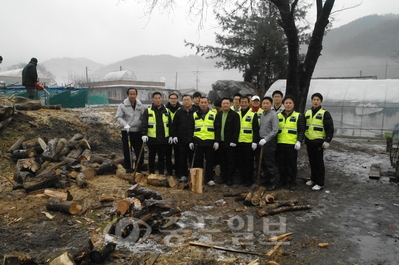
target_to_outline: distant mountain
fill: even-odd
[[[45,61],[42,63],[50,72],[56,76],[56,80],[59,86],[62,83],[67,84],[72,82],[72,76],[86,76],[86,66],[89,74],[103,66],[103,64],[98,63],[85,58],[73,58],[65,57],[63,58],[55,58]]]
[[[397,70],[399,66],[397,62],[392,58],[392,54],[399,49],[399,15],[388,14],[390,15],[372,15],[360,18],[354,21],[335,29],[330,30],[324,38],[323,45],[322,55],[319,59],[313,77],[345,77],[368,76],[377,76],[377,78],[399,78],[399,74]]]

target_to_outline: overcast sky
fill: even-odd
[[[174,0],[181,5],[171,13],[162,13],[156,8],[151,17],[144,15],[145,6],[133,0],[0,0],[0,55],[4,56],[3,68],[10,65],[21,62],[28,62],[31,57],[37,57],[40,62],[53,58],[69,57],[74,58],[84,57],[103,64],[108,64],[139,55],[148,55],[169,54],[179,57],[194,54],[194,50],[184,47],[183,40],[204,44],[213,44],[216,25],[209,10],[204,30],[198,31],[198,20],[192,21],[187,16],[187,0]],[[338,27],[363,16],[375,14],[399,13],[399,0],[335,0],[335,10],[362,3],[359,7],[336,13],[334,27]]]

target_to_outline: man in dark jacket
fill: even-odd
[[[173,169],[175,170],[175,174],[180,178],[181,175],[180,175],[178,167],[176,166],[178,163],[178,159],[179,153],[178,155],[177,141],[176,143],[172,142],[174,143],[168,145],[167,147],[166,154],[166,163],[167,175],[173,175]],[[181,108],[182,106],[178,101],[178,95],[175,93],[171,93],[169,96],[169,101],[166,106],[169,112],[171,118],[172,124],[174,119],[177,110]],[[174,164],[172,161],[172,154],[174,154]]]
[[[193,117],[194,109],[192,101],[192,97],[189,95],[184,95],[182,99],[183,106],[178,110],[176,112],[173,121],[173,142],[177,143],[178,151],[179,156],[177,160],[178,162],[176,169],[176,175],[180,180],[182,182],[186,182],[188,179],[188,165],[191,164],[193,153],[189,146],[189,134],[193,129],[189,127],[193,125]]]
[[[164,174],[165,164],[165,153],[167,145],[172,143],[173,139],[170,136],[171,119],[169,113],[165,107],[162,103],[162,94],[159,92],[153,92],[152,97],[153,105],[144,110],[142,121],[142,132],[143,134],[142,139],[143,143],[148,143],[149,154],[148,158],[149,162],[149,173],[151,174],[155,173],[155,158],[158,154],[158,166],[159,174]]]
[[[323,189],[325,176],[325,170],[323,154],[324,150],[328,148],[333,137],[334,129],[333,120],[330,113],[322,108],[323,97],[320,93],[316,93],[311,96],[313,107],[305,113],[306,122],[305,141],[311,169],[311,180],[307,181],[305,185],[312,186],[312,190],[317,191]]]
[[[35,58],[31,58],[30,62],[25,66],[22,72],[22,85],[25,86],[26,90],[27,90],[29,99],[35,99],[35,85],[38,81],[38,76],[36,67],[38,62],[39,61]]]
[[[220,134],[220,145],[219,154],[224,157],[220,159],[221,181],[223,183],[227,183],[229,186],[233,184],[233,175],[235,171],[235,163],[234,161],[237,143],[240,130],[240,120],[239,115],[235,111],[230,108],[230,100],[227,98],[223,98],[221,102],[221,111],[217,113],[216,117],[215,126],[216,134]]]

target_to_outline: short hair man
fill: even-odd
[[[323,189],[325,177],[325,170],[323,154],[325,149],[329,148],[330,143],[333,137],[334,129],[333,120],[330,113],[322,108],[323,96],[319,93],[315,93],[311,96],[312,104],[312,108],[306,112],[305,117],[306,121],[305,142],[307,146],[307,150],[311,171],[311,180],[307,181],[305,185],[312,186],[312,190],[317,191]]]
[[[274,103],[273,108],[274,110],[277,114],[282,112],[284,109],[284,105],[282,103],[283,97],[283,93],[281,91],[277,90],[275,90],[272,94],[273,101]]]
[[[37,67],[38,60],[35,58],[31,58],[30,62],[25,66],[22,72],[22,84],[26,89],[28,93],[28,98],[31,99],[35,99],[35,86],[38,81],[38,76],[36,67]]]
[[[173,143],[167,146],[166,155],[166,164],[167,174],[169,175],[173,175],[173,169],[175,169],[176,176],[180,176],[180,172],[178,172],[179,168],[176,166],[178,163],[179,154],[177,153],[179,152],[177,146],[177,138],[175,138]],[[182,106],[178,101],[178,94],[173,92],[169,96],[169,101],[166,106],[169,112],[171,118],[172,124],[176,113]],[[172,154],[174,154],[174,165],[172,162]]]
[[[149,173],[151,174],[155,173],[155,159],[158,155],[158,168],[159,174],[164,174],[165,164],[165,153],[167,145],[172,143],[173,141],[172,137],[170,137],[171,119],[170,115],[168,111],[163,104],[163,100],[161,92],[154,92],[152,95],[152,105],[144,110],[142,121],[142,139],[144,143],[148,143],[149,154],[148,158],[149,168]]]
[[[235,95],[234,93],[233,100],[233,105],[231,107],[232,110],[236,112],[238,112],[240,109],[240,102],[241,94],[237,93]]]

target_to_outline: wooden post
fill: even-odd
[[[190,171],[190,182],[189,184],[191,188],[191,191],[202,194],[203,192],[204,194],[204,183],[203,185],[204,179],[204,170],[201,168],[191,168]]]

